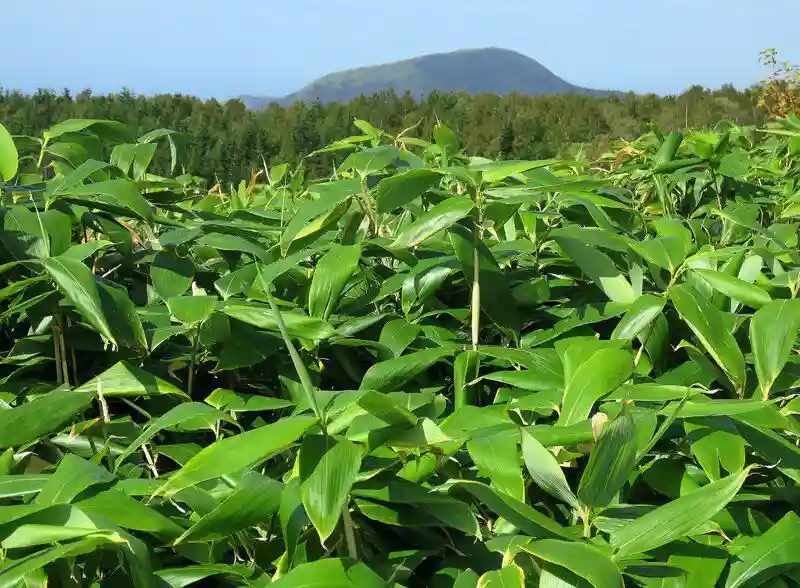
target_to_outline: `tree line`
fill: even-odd
[[[37,135],[56,122],[71,118],[98,118],[119,120],[140,135],[159,127],[182,131],[186,142],[185,171],[224,184],[249,177],[254,169],[280,162],[298,163],[303,155],[346,136],[360,133],[353,125],[354,119],[365,119],[393,134],[417,125],[412,134],[427,138],[438,120],[455,130],[468,153],[494,158],[531,159],[581,155],[589,158],[600,154],[616,140],[636,138],[654,124],[664,130],[706,128],[724,119],[740,124],[760,124],[764,117],[756,87],[740,91],[729,85],[712,91],[696,85],[679,95],[666,96],[625,94],[602,98],[577,95],[507,96],[433,93],[421,100],[389,91],[357,98],[345,103],[316,103],[272,104],[262,111],[249,110],[241,100],[204,100],[184,94],[141,96],[128,91],[105,95],[40,90],[32,94],[0,89],[0,118],[12,134]],[[340,155],[328,154],[306,162],[315,174],[331,168]],[[168,153],[159,153],[154,171],[167,171]]]

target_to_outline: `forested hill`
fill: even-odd
[[[663,130],[707,127],[725,119],[742,124],[759,124],[763,121],[756,90],[739,91],[729,86],[712,92],[696,86],[679,96],[630,95],[601,98],[577,94],[530,96],[511,94],[506,96],[432,93],[423,99],[386,92],[341,103],[297,103],[287,106],[273,104],[261,111],[251,111],[239,100],[224,102],[179,95],[139,96],[127,92],[96,97],[85,91],[74,96],[43,91],[30,95],[0,90],[0,118],[12,134],[40,136],[42,131],[56,122],[71,118],[113,119],[124,123],[139,135],[160,127],[182,131],[187,145],[186,170],[193,174],[227,183],[250,177],[251,170],[262,168],[262,162],[298,162],[301,156],[342,137],[360,133],[353,125],[354,118],[365,119],[393,133],[418,124],[412,134],[429,137],[437,118],[456,131],[467,153],[511,159],[534,159],[566,155],[580,146],[588,157],[599,153],[617,139],[631,139],[646,131],[651,121]],[[313,173],[331,170],[332,159],[342,154],[305,160]],[[159,154],[154,172],[165,171],[170,153]]]
[[[485,93],[503,95],[514,93],[530,96],[546,94],[579,94],[606,97],[610,92],[579,87],[562,79],[534,59],[513,51],[496,48],[486,48],[427,55],[387,64],[351,69],[327,75],[283,98],[248,96],[241,97],[248,107],[256,109],[265,107],[273,101],[286,105],[297,101],[344,102],[352,100],[361,95],[370,95],[388,90],[401,94],[407,92],[414,98],[422,98],[434,91],[447,92]]]

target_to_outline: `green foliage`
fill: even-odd
[[[470,144],[443,123],[426,139],[390,133],[358,119],[360,133],[329,146],[345,162],[318,175],[305,166],[277,165],[229,190],[189,177],[157,173],[162,146],[176,167],[184,155],[182,135],[161,130],[133,138],[123,125],[92,119],[64,121],[37,139],[16,136],[0,153],[0,347],[0,586],[276,586],[362,587],[595,586],[795,586],[798,581],[799,383],[800,271],[796,149],[800,120],[778,119],[763,131],[732,125],[713,132],[651,133],[593,163],[570,159],[496,161],[466,155]]]

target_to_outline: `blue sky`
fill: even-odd
[[[31,91],[38,87],[88,89],[99,93],[117,91],[124,87],[146,94],[169,92],[224,98],[244,93],[280,96],[295,90],[319,76],[338,70],[462,48],[494,46],[516,50],[536,59],[566,80],[583,86],[673,94],[695,83],[715,88],[728,81],[742,87],[758,81],[764,71],[756,60],[761,49],[775,46],[787,60],[800,62],[800,0],[619,0],[615,2],[520,0],[402,0],[133,0],[2,0],[0,11],[0,86]]]

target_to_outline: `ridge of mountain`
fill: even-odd
[[[246,95],[238,96],[251,109],[261,109],[273,102],[285,105],[298,101],[327,103],[349,101],[361,95],[370,95],[386,90],[392,90],[401,95],[407,91],[415,98],[421,98],[434,91],[449,92],[464,91],[471,94],[488,93],[502,95],[516,93],[533,96],[544,94],[578,94],[602,97],[616,92],[586,88],[569,83],[535,60],[515,51],[492,47],[481,49],[467,49],[446,53],[431,54],[385,64],[350,69],[325,75],[295,92],[281,98]]]

